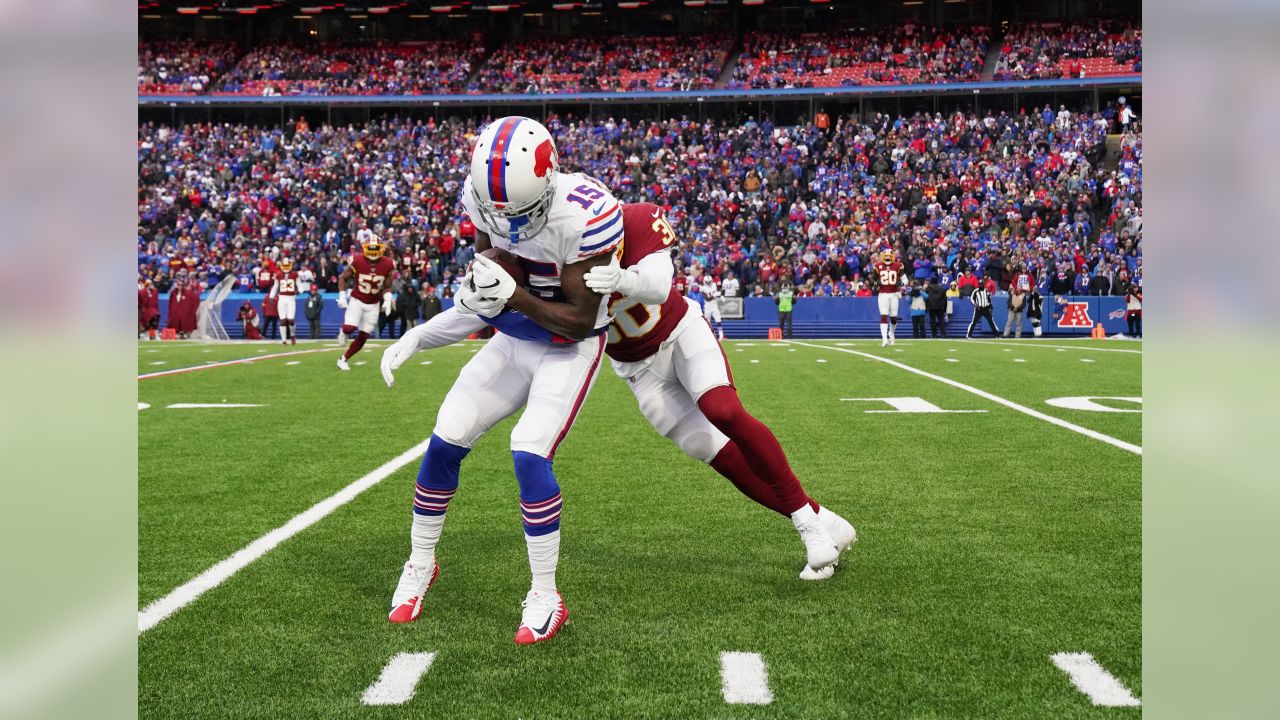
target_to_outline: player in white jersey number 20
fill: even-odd
[[[564,342],[534,342],[503,331],[491,340],[465,365],[443,402],[419,473],[414,500],[410,555],[392,599],[390,621],[405,622],[419,618],[425,593],[440,571],[435,556],[448,505],[458,486],[460,465],[474,443],[498,422],[524,408],[510,438],[532,580],[515,637],[516,644],[529,644],[553,638],[569,616],[556,584],[560,534],[561,493],[552,467],[555,450],[565,438],[599,371],[605,347],[608,316],[605,300],[585,286],[583,276],[592,267],[609,262],[624,236],[617,200],[596,181],[577,173],[561,173],[553,139],[544,125],[525,117],[505,117],[484,128],[477,140],[460,201],[477,227],[476,258],[456,297],[450,318],[465,318],[466,312],[490,319],[513,309],[560,337]],[[530,288],[521,287],[501,265],[478,254],[493,246],[516,255],[532,280]]]

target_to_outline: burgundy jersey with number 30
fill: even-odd
[[[620,362],[635,362],[648,357],[657,351],[662,342],[666,341],[689,309],[688,303],[680,293],[673,287],[660,305],[646,305],[614,292],[608,305],[613,319],[608,331],[608,343],[606,351],[610,358]],[[660,207],[650,203],[624,204],[623,211],[625,232],[620,263],[623,268],[633,267],[648,255],[658,252],[668,252],[675,242],[674,232],[663,216]]]
[[[351,297],[365,303],[376,304],[382,301],[380,290],[383,283],[383,278],[390,276],[394,269],[394,262],[385,254],[376,261],[371,261],[362,255],[358,254],[353,256],[351,265],[355,276],[355,286],[351,292]]]

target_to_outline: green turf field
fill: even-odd
[[[1054,653],[1085,652],[1141,698],[1141,455],[1141,413],[1059,408],[1045,401],[1070,396],[1141,396],[1141,344],[1115,341],[904,341],[883,350],[877,341],[728,342],[725,347],[746,407],[774,429],[810,495],[849,518],[860,534],[832,580],[810,584],[796,578],[805,555],[789,521],[753,504],[710,469],[687,458],[647,426],[625,384],[606,367],[555,462],[565,501],[559,582],[572,618],[555,640],[523,649],[511,643],[529,576],[507,441],[510,419],[478,444],[465,463],[439,551],[443,571],[420,622],[398,627],[386,622],[387,604],[406,555],[416,459],[237,571],[139,635],[139,712],[146,718],[1137,718],[1141,708],[1097,707],[1051,661]],[[401,368],[395,389],[386,389],[377,370],[382,347],[369,346],[348,374],[335,370],[333,345],[140,343],[139,374],[297,350],[312,352],[139,380],[139,502],[139,610],[428,438],[442,396],[478,342],[422,353]],[[394,655],[436,653],[413,698],[398,707],[366,707],[361,697]],[[757,652],[766,665],[771,705],[726,704],[719,660],[722,651]],[[982,410],[974,413],[868,413],[891,404],[843,398],[917,398],[944,410]],[[941,381],[940,376],[1073,426],[1074,430]],[[246,403],[261,407],[173,409],[179,403]],[[1141,408],[1126,401],[1098,400],[1104,408]]]

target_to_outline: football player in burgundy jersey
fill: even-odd
[[[296,298],[298,291],[299,273],[293,269],[293,260],[285,256],[279,263],[279,268],[274,275],[275,279],[270,292],[270,296],[279,298],[277,307],[281,328],[281,344],[291,343],[296,345],[296,334],[294,330],[296,311]]]
[[[625,239],[619,263],[594,269],[585,276],[590,288],[609,295],[612,319],[606,351],[618,376],[626,378],[647,420],[661,434],[675,442],[688,455],[709,464],[751,499],[791,519],[807,549],[807,564],[800,576],[805,579],[823,579],[831,575],[840,553],[856,540],[854,528],[843,518],[811,499],[797,480],[774,434],[741,405],[723,349],[696,303],[680,295],[671,284],[674,271],[670,250],[676,235],[655,204],[640,203],[624,206]]]
[[[881,255],[881,259],[872,265],[879,282],[878,299],[878,307],[880,315],[880,331],[882,338],[882,347],[895,344],[895,332],[898,321],[900,293],[904,284],[903,264],[897,260],[892,250],[885,249]]]
[[[393,260],[385,255],[386,247],[376,236],[370,234],[365,237],[361,254],[353,254],[347,267],[338,278],[339,289],[338,304],[345,312],[339,342],[356,333],[345,353],[337,360],[337,367],[342,370],[350,370],[348,360],[362,348],[376,326],[383,297],[389,289],[394,265]],[[354,285],[348,295],[348,288],[354,279]]]
[[[584,276],[592,289],[609,296],[610,323],[606,350],[618,375],[628,378],[644,415],[658,432],[676,442],[688,455],[709,464],[753,500],[793,520],[806,546],[807,563],[800,577],[815,580],[830,577],[840,553],[857,538],[853,527],[838,515],[810,499],[799,484],[773,434],[743,408],[735,390],[725,356],[697,304],[676,291],[672,283],[674,269],[669,252],[676,236],[656,205],[645,203],[623,206],[624,241],[619,262],[596,267]],[[483,327],[483,320],[449,309],[410,331],[400,342],[385,351],[381,367],[388,385],[393,382],[392,373],[416,351],[451,344]],[[522,326],[503,321],[502,332],[532,338],[539,328],[521,315]],[[543,329],[542,342],[559,343],[563,339]]]

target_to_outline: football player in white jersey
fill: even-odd
[[[560,532],[561,494],[551,465],[601,367],[609,321],[606,300],[586,286],[583,277],[592,267],[609,263],[624,238],[620,203],[598,181],[578,173],[561,172],[552,136],[542,124],[525,117],[504,117],[488,125],[478,137],[460,200],[476,227],[476,258],[454,299],[456,311],[444,320],[467,320],[466,313],[494,319],[510,308],[556,336],[556,342],[536,342],[505,331],[488,341],[464,367],[443,402],[417,480],[411,536],[411,553],[392,598],[390,621],[407,622],[420,617],[424,594],[440,571],[434,555],[448,505],[458,485],[459,467],[475,442],[497,423],[524,408],[510,438],[532,579],[514,642],[527,645],[554,637],[569,615],[556,585]],[[529,289],[520,286],[501,265],[480,254],[492,246],[516,254],[529,279]]]
[[[722,318],[719,306],[719,300],[721,293],[712,275],[704,273],[700,285],[700,291],[704,299],[703,313],[705,319],[712,327],[720,341],[724,341]]]

